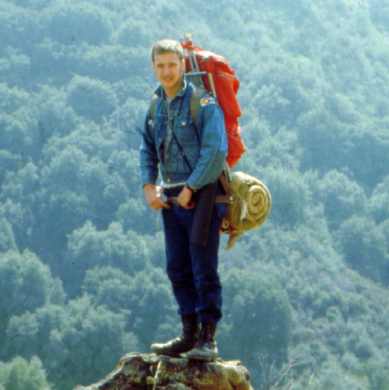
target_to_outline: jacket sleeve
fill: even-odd
[[[207,184],[214,182],[221,174],[225,165],[225,161],[227,154],[227,139],[224,120],[224,116],[222,111],[213,98],[210,97],[205,99],[206,103],[200,108],[200,129],[201,145],[199,158],[191,174],[187,180],[187,185],[192,189],[196,190]]]
[[[141,181],[143,186],[147,184],[155,184],[157,180],[158,176],[158,161],[157,152],[155,147],[154,138],[152,132],[154,129],[154,124],[148,113],[146,116],[144,126],[140,148],[140,163]]]

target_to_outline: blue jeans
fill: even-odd
[[[203,246],[190,243],[190,236],[194,213],[194,209],[185,209],[175,205],[162,211],[165,239],[166,256],[167,262],[166,270],[172,285],[173,292],[179,307],[179,315],[186,315],[197,314],[200,321],[217,323],[222,316],[221,309],[222,305],[221,286],[218,273],[218,252],[221,221],[227,206],[221,203],[214,206],[207,245]]]

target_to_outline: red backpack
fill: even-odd
[[[245,147],[241,135],[241,129],[237,120],[241,114],[240,106],[237,98],[237,94],[239,87],[239,81],[235,74],[235,72],[230,66],[225,58],[221,56],[194,45],[191,39],[187,37],[181,43],[185,53],[186,69],[189,70],[188,75],[201,76],[202,82],[206,90],[216,98],[224,114],[228,140],[228,148],[227,163],[232,168],[239,160],[245,151]]]

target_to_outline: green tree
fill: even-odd
[[[373,220],[363,217],[353,216],[341,225],[338,233],[339,243],[344,255],[346,261],[354,268],[366,276],[371,278],[376,281],[384,283],[388,283],[388,276],[389,258],[386,247],[385,235],[379,225],[378,227]]]
[[[275,279],[263,276],[258,273],[246,270],[230,269],[223,281],[225,288],[225,320],[222,347],[226,354],[231,357],[244,355],[251,367],[256,363],[256,356],[260,352],[268,354],[269,358],[279,363],[286,359],[290,333],[291,321],[291,308],[287,296],[278,284]]]
[[[11,153],[6,150],[0,150],[0,166],[4,168],[3,169],[0,173],[0,186],[1,186],[7,174],[11,174],[15,172],[18,168],[20,164],[21,160],[20,157]]]
[[[120,269],[109,267],[96,267],[87,271],[83,286],[83,291],[90,296],[94,304],[109,308],[113,312],[126,314],[128,319],[127,326],[128,331],[135,333],[141,344],[143,350],[148,351],[150,343],[158,339],[162,340],[172,336],[177,329],[177,321],[176,306],[173,302],[173,298],[167,278],[160,269],[148,267],[132,276],[124,273]]]
[[[366,372],[368,377],[370,389],[373,390],[389,390],[389,371],[387,367],[383,361],[374,361],[366,364]]]
[[[11,114],[5,114],[0,117],[0,124],[2,131],[0,134],[0,149],[4,149],[15,155],[21,155],[25,162],[29,157],[35,159],[39,156],[41,148],[40,135],[37,118],[36,116],[32,115],[30,108],[23,105]]]
[[[134,334],[125,331],[127,318],[124,314],[116,314],[101,306],[94,306],[89,298],[84,297],[69,302],[68,306],[45,306],[32,313],[27,313],[17,317],[13,317],[7,329],[7,346],[8,353],[29,357],[37,351],[48,373],[49,380],[55,383],[56,387],[62,389],[71,389],[77,384],[87,384],[95,382],[109,372],[123,354],[129,351],[134,351],[138,349],[138,342]]]
[[[386,176],[374,189],[374,190],[369,201],[369,210],[378,224],[379,223],[385,220],[389,219],[389,176]]]
[[[35,356],[28,361],[20,357],[16,357],[11,361],[7,363],[0,363],[0,388],[6,390],[49,390],[52,388],[47,381],[45,370],[39,358]]]
[[[24,90],[20,88],[15,87],[11,87],[6,83],[0,83],[0,106],[2,112],[11,113],[17,110],[20,105],[27,104],[29,98],[29,94]]]
[[[330,228],[337,228],[343,222],[357,212],[360,214],[365,214],[367,207],[367,199],[363,189],[354,181],[349,178],[345,174],[335,170],[331,170],[322,178],[317,178],[317,189],[316,195],[323,203],[326,216]]]
[[[77,115],[67,103],[65,90],[51,87],[45,85],[41,87],[39,91],[33,95],[34,102],[38,116],[38,122],[42,147],[42,149],[53,135],[58,135],[63,136],[71,132],[77,125]]]
[[[2,2],[0,5],[0,34],[2,37],[2,47],[4,48],[11,47],[19,49],[29,55],[31,49],[36,42],[42,38],[40,26],[37,22],[38,14],[31,10],[22,8],[11,3],[15,2]]]
[[[43,253],[53,261],[60,261],[66,246],[66,236],[76,229],[84,225],[85,221],[90,220],[100,228],[105,228],[111,221],[118,207],[128,196],[129,189],[119,175],[115,172],[111,173],[110,168],[102,159],[96,156],[89,159],[88,155],[75,146],[67,144],[63,150],[59,150],[62,142],[51,144],[46,153],[48,161],[41,171],[41,187],[34,200],[35,214],[37,218],[34,228],[34,244],[46,243],[40,247],[47,248]],[[85,140],[78,138],[87,152],[91,153],[91,147],[88,143],[89,137]],[[110,155],[112,146],[110,143],[103,153]]]
[[[19,315],[27,311],[32,311],[50,302],[56,303],[60,303],[64,301],[64,295],[61,282],[53,278],[47,266],[43,264],[37,256],[27,250],[22,253],[14,251],[3,252],[0,257],[0,277],[1,283],[0,306],[0,310],[2,314],[0,321],[0,333],[3,337],[6,326],[9,320],[12,316]]]
[[[146,240],[133,231],[124,232],[122,226],[117,223],[113,223],[105,230],[99,231],[92,223],[88,222],[84,226],[75,230],[69,235],[68,244],[68,249],[65,258],[65,264],[62,276],[66,282],[66,285],[71,293],[79,292],[86,271],[91,268],[98,266],[114,266],[131,275],[141,271],[149,262],[149,256]]]
[[[138,47],[138,45],[118,45],[108,44],[110,45],[92,46],[85,47],[84,51],[77,52],[76,60],[79,62],[73,64],[72,69],[77,69],[78,73],[89,77],[93,79],[103,80],[112,83],[125,82],[127,87],[127,96],[133,96],[132,91],[134,88],[133,84],[137,84],[137,78],[143,81],[142,84],[150,88],[149,84],[144,82],[149,70],[149,64],[148,59],[149,55],[148,51],[149,45]],[[143,90],[140,99],[145,99],[144,94],[145,90]]]
[[[117,104],[117,99],[109,84],[83,76],[84,77],[76,75],[73,78],[69,84],[67,94],[67,100],[69,105],[80,115],[92,120],[99,121],[104,117],[110,115],[114,110]]]
[[[17,250],[17,246],[15,240],[11,224],[4,218],[0,218],[0,252],[6,252],[9,250]]]
[[[0,212],[1,218],[5,219],[8,223],[12,229],[14,239],[17,246],[20,250],[24,250],[28,247],[33,248],[29,245],[31,242],[31,227],[33,226],[34,216],[31,209],[27,206],[23,205],[22,203],[13,201],[8,197],[4,202],[0,203]]]
[[[145,26],[144,21],[139,20],[134,18],[134,19],[123,22],[115,32],[114,37],[115,41],[119,43],[124,46],[136,46],[140,48],[150,47],[152,43],[152,35],[150,30]]]
[[[107,10],[85,2],[68,3],[64,1],[60,1],[45,9],[44,15],[42,16],[42,20],[46,29],[46,33],[63,44],[72,44],[82,42],[86,42],[93,45],[97,45],[107,41],[110,37],[112,28],[109,14]]]
[[[304,220],[306,209],[311,200],[311,192],[303,177],[300,173],[287,171],[286,168],[271,168],[264,171],[263,177],[265,182],[269,188],[272,195],[272,208],[271,219],[276,223],[287,226],[292,227],[302,223]]]

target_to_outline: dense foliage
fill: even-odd
[[[233,6],[227,1],[206,2],[98,0],[0,0],[0,389],[72,389],[75,384],[99,380],[128,351],[148,351],[150,341],[166,339],[178,331],[176,308],[164,270],[164,251],[159,214],[146,209],[140,187],[138,163],[139,132],[155,84],[150,67],[149,49],[153,41],[166,36],[178,38],[190,30],[201,45],[229,57],[241,80],[240,99],[245,113],[241,121],[248,150],[238,168],[265,180],[273,195],[273,212],[265,227],[243,237],[232,251],[221,251],[221,272],[224,284],[225,313],[218,335],[222,357],[239,359],[250,368],[256,389],[292,388],[323,390],[334,389],[389,390],[389,316],[389,117],[389,0],[294,0],[243,0]]]

